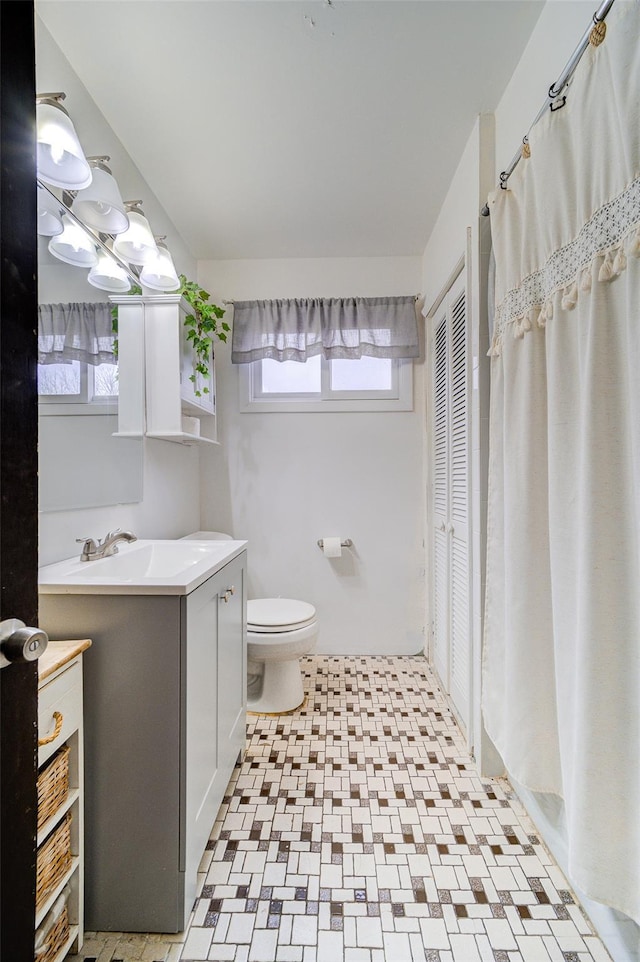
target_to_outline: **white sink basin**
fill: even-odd
[[[129,544],[125,542],[118,545],[118,554],[96,561],[80,562],[77,557],[45,566],[39,569],[39,593],[112,594],[187,594],[208,579],[246,547],[246,541],[140,540]]]

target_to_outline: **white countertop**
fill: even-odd
[[[44,594],[80,594],[139,595],[143,594],[174,595],[188,594],[217,572],[246,548],[247,541],[149,540],[139,540],[130,544],[121,543],[117,555],[95,561],[79,562],[79,556],[39,568],[39,593]]]

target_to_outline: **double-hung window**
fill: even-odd
[[[241,390],[241,411],[246,412],[377,411],[412,410],[412,360],[402,359],[364,357],[357,359],[344,359],[328,360],[320,355],[315,355],[304,362],[264,359],[240,366]]]
[[[119,389],[118,378],[118,369],[115,363],[105,363],[95,366],[79,360],[73,360],[66,363],[38,364],[38,390],[41,413],[48,414],[92,413],[97,414],[116,412]]]

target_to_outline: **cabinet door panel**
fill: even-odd
[[[244,571],[240,562],[234,562],[225,568],[226,581],[221,587],[219,611],[219,629],[218,666],[221,683],[219,687],[218,718],[220,752],[230,764],[234,764],[239,752],[244,748],[246,720],[246,671],[244,625],[245,596]]]
[[[193,876],[205,847],[219,804],[212,790],[218,770],[216,693],[218,685],[217,649],[218,643],[218,581],[213,577],[186,598],[186,698],[184,707],[186,731],[185,745],[186,829],[186,841],[183,849],[188,878]]]

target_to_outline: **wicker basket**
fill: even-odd
[[[72,861],[71,844],[71,813],[69,812],[38,849],[37,858],[36,907],[38,907],[71,866]]]
[[[70,931],[68,912],[66,905],[48,932],[45,940],[36,952],[35,958],[35,962],[52,962],[69,937]]]
[[[67,798],[69,791],[69,762],[70,748],[66,744],[60,749],[40,772],[37,780],[38,802],[38,813],[37,826],[39,830],[46,821],[54,814]]]

